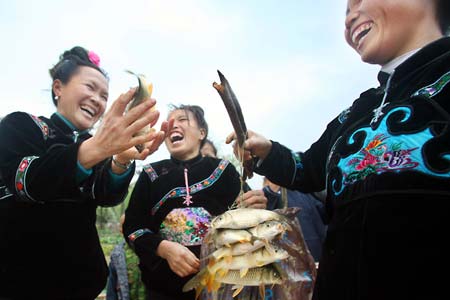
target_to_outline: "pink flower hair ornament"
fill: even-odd
[[[88,57],[91,62],[98,67],[100,66],[100,58],[96,53],[92,51],[88,51]]]

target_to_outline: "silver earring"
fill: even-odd
[[[59,97],[60,96],[55,95],[57,96],[54,96],[54,100],[58,101]]]

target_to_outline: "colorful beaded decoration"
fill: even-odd
[[[447,73],[440,77],[438,80],[431,84],[425,87],[420,89],[411,96],[420,96],[418,95],[424,96],[430,98],[436,95],[441,92],[444,88],[450,81],[450,72],[447,72]]]
[[[136,239],[143,235],[147,233],[152,233],[152,231],[146,228],[142,229],[139,229],[129,235],[128,234],[128,238],[131,244],[133,244]]]
[[[187,207],[185,208],[178,208],[173,210],[166,216],[164,221],[161,224],[159,233],[161,237],[167,240],[179,243],[185,246],[201,245],[205,236],[207,234],[212,217],[209,212],[202,207]]]
[[[151,165],[152,164],[148,164],[143,167],[144,171],[147,173],[150,178],[151,182],[155,181],[158,177],[157,173],[156,172]]]
[[[39,158],[36,156],[27,156],[29,157],[24,157],[20,163],[18,168],[16,172],[15,180],[15,184],[16,190],[19,196],[28,198],[35,202],[38,202],[32,198],[28,193],[26,187],[26,174],[29,167],[31,163],[34,159]]]
[[[49,128],[47,124],[39,118],[36,116],[29,114],[32,119],[38,126],[41,130],[43,135],[44,140],[47,140],[49,133]]]
[[[229,163],[230,162],[226,160],[222,160],[217,167],[209,177],[201,181],[190,186],[189,189],[191,195],[210,187],[218,180]],[[165,195],[163,197],[152,209],[151,214],[154,215],[157,211],[168,199],[182,197],[187,195],[186,187],[178,187],[171,190]]]

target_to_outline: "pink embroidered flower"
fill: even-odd
[[[29,162],[28,160],[24,159],[19,166],[19,171],[23,172],[28,166]]]
[[[360,163],[360,164],[355,167],[355,169],[359,171],[363,170],[369,166],[370,165],[375,166],[377,162],[377,160],[376,156],[369,154],[367,154],[364,158]]]
[[[92,63],[98,67],[99,67],[100,63],[100,58],[95,52],[91,51],[89,51],[88,54],[89,59]]]

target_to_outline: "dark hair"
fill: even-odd
[[[171,106],[170,104],[169,114],[174,111],[179,110],[190,111],[194,116],[196,120],[199,127],[205,130],[205,138],[201,141],[200,148],[204,145],[207,139],[208,133],[208,125],[205,119],[204,115],[204,111],[200,106],[194,105],[184,105],[184,104],[177,106],[172,104]]]
[[[203,145],[208,144],[210,145],[213,150],[214,153],[217,157],[217,149],[214,144],[210,139],[205,138],[204,141]]]
[[[65,85],[76,72],[80,66],[87,66],[93,68],[97,70],[101,73],[108,79],[108,77],[105,71],[91,61],[89,57],[89,53],[84,47],[76,46],[71,49],[66,51],[60,55],[58,63],[52,67],[49,71],[52,81],[58,79]],[[56,106],[58,102],[54,99],[55,95],[52,88],[52,96],[53,102]]]
[[[436,0],[436,11],[439,25],[443,34],[447,34],[450,33],[450,1],[448,0]]]

